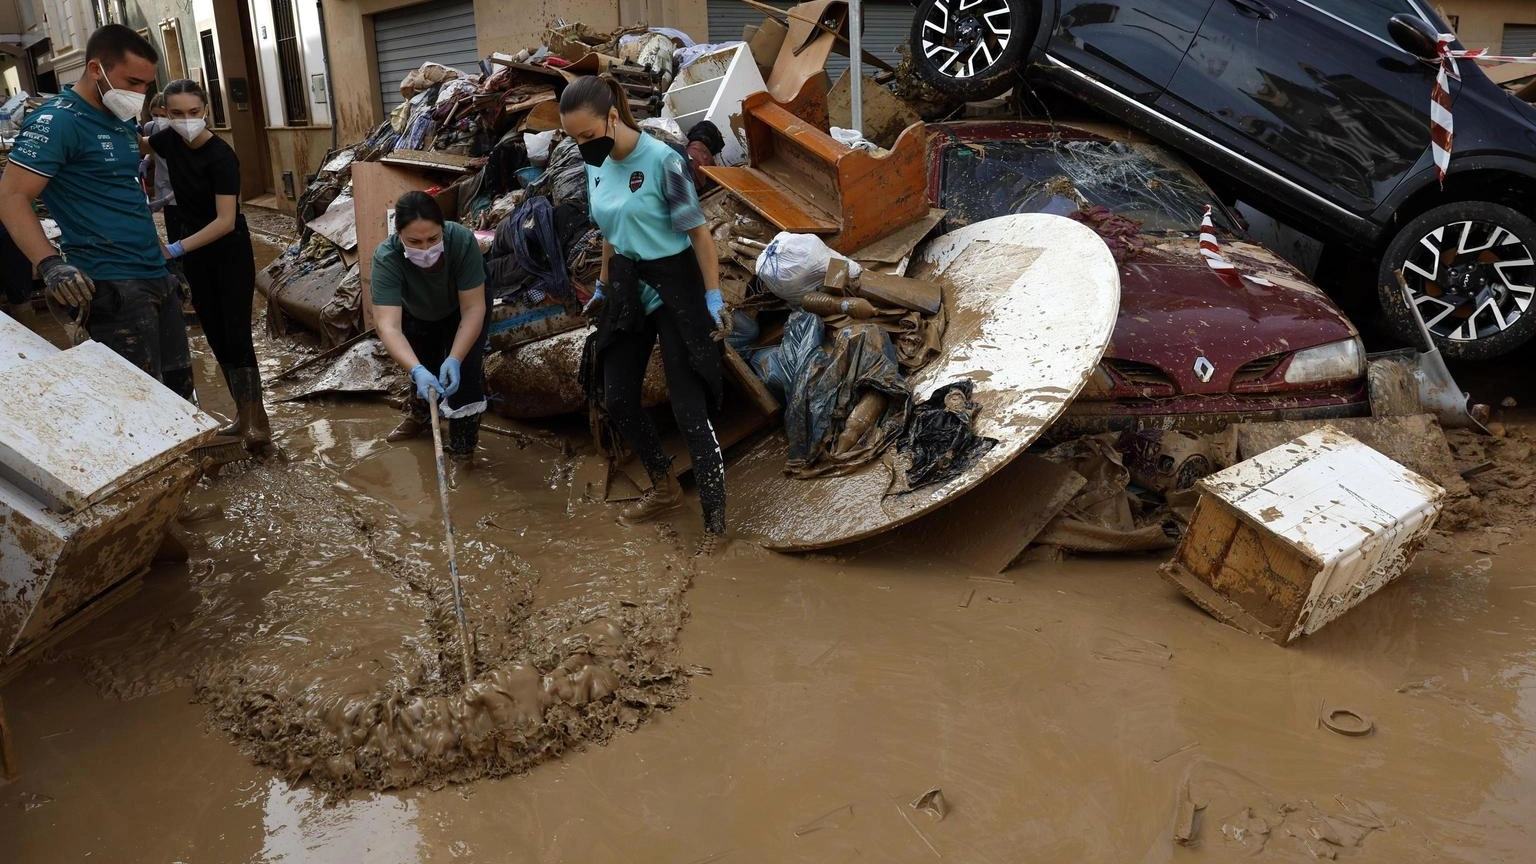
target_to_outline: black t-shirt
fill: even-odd
[[[202,146],[194,149],[173,129],[165,129],[149,138],[152,148],[167,164],[180,219],[188,236],[215,221],[217,214],[215,195],[240,195],[241,189],[240,169],[237,155],[223,139],[214,136]],[[238,215],[238,203],[236,230],[245,230],[243,215]]]

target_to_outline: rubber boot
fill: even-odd
[[[260,371],[253,366],[228,370],[227,379],[237,406],[237,419],[234,425],[240,431],[228,434],[237,434],[244,440],[248,448],[257,449],[269,446],[271,439],[271,430],[263,403]]]
[[[644,493],[638,501],[623,510],[620,517],[621,523],[631,526],[649,521],[679,507],[682,502],[682,490],[675,479],[668,470],[652,475],[652,487]]]
[[[233,422],[219,429],[217,434],[224,437],[243,438],[246,426],[247,418],[240,409],[241,404],[233,374],[234,370],[220,364],[220,370],[230,393],[236,404]]]
[[[402,420],[386,437],[386,441],[396,443],[414,439],[430,432],[425,403],[411,397],[405,405],[406,415]]]
[[[447,437],[443,447],[448,458],[450,484],[456,488],[467,473],[474,469],[481,415],[476,414],[465,417],[448,419],[447,424]]]

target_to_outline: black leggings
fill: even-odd
[[[257,362],[253,344],[252,308],[255,285],[254,255],[249,233],[241,228],[207,246],[187,253],[182,262],[183,270],[191,289],[192,301],[208,343],[220,366],[227,369],[256,368]]]
[[[643,407],[642,390],[646,367],[658,338],[674,418],[687,440],[706,529],[716,534],[725,532],[725,491],[722,454],[709,416],[706,384],[693,369],[680,329],[671,313],[664,307],[645,317],[644,326],[637,332],[619,331],[602,356],[606,408],[615,429],[627,444],[635,450],[653,481],[670,471],[670,460],[664,452],[653,420]]]

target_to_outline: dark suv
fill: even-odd
[[[1536,109],[1497,86],[1470,60],[1459,61],[1461,81],[1452,83],[1455,134],[1452,161],[1442,186],[1431,158],[1429,113],[1436,70],[1436,34],[1450,29],[1423,0],[1144,0],[1134,3],[1069,0],[916,0],[911,49],[919,71],[930,83],[958,98],[981,99],[1007,91],[1024,71],[1169,143],[1211,170],[1217,185],[1326,242],[1330,262],[1369,261],[1388,321],[1406,338],[1415,331],[1394,274],[1402,270],[1419,309],[1447,356],[1485,359],[1508,352],[1536,334],[1536,118]]]

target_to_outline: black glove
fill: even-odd
[[[95,290],[94,282],[80,270],[67,262],[59,255],[52,255],[39,262],[37,266],[39,276],[43,280],[47,294],[58,303],[72,307],[81,308],[89,306]]]

